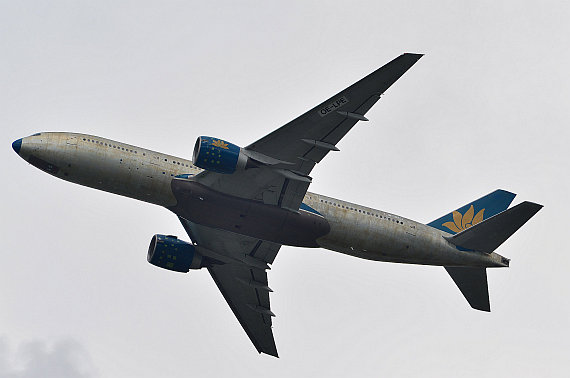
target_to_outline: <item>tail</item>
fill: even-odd
[[[458,233],[499,213],[507,209],[517,194],[499,189],[485,196],[467,204],[448,214],[429,223],[428,225],[446,232],[454,234]]]
[[[461,250],[469,253],[475,251],[490,254],[541,209],[542,205],[529,202],[524,202],[510,209],[506,210],[516,195],[503,190],[497,190],[448,214],[428,224],[430,226],[453,234],[444,238]],[[484,311],[490,311],[486,267],[444,267],[473,309]],[[504,258],[506,266],[509,261]]]
[[[486,268],[472,267],[444,267],[462,293],[472,308],[482,311],[490,312],[490,306],[488,290],[488,286]]]

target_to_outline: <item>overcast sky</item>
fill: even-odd
[[[2,173],[0,295],[0,377],[71,377],[296,376],[567,377],[570,370],[570,260],[567,244],[569,176],[569,4],[563,1],[390,1],[250,2],[132,1],[0,1],[0,111]],[[276,343],[280,358],[258,355],[205,269],[180,275],[146,263],[147,246],[154,233],[175,234],[188,240],[175,216],[163,208],[61,181],[27,164],[11,150],[11,141],[41,131],[70,131],[93,134],[190,159],[195,137],[208,134],[244,146],[274,130],[404,52],[426,53],[382,98],[367,115],[371,122],[358,124],[339,144],[340,152],[331,153],[314,169],[311,191],[381,209],[426,223],[499,187],[517,193],[515,204],[528,199],[546,207],[496,251],[512,259],[511,268],[488,271],[492,313],[472,311],[443,268],[371,262],[321,249],[281,248],[269,276]]]

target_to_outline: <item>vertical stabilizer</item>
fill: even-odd
[[[455,234],[464,230],[507,209],[517,194],[499,189],[491,193],[467,204],[448,214],[433,221],[427,224],[430,226],[452,234]]]
[[[458,234],[506,210],[515,198],[516,194],[504,190],[498,189],[447,214],[427,224],[432,227],[454,235]],[[473,309],[490,312],[490,308],[486,270],[484,267],[444,267]],[[458,250],[465,250],[468,254],[468,249],[460,249],[463,247],[458,246]]]

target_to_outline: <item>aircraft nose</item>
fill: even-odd
[[[18,155],[21,149],[22,143],[22,138],[20,138],[12,143],[12,147]]]

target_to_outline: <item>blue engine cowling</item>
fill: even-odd
[[[196,252],[195,246],[179,239],[175,236],[157,235],[153,236],[148,250],[147,261],[156,266],[169,270],[186,273],[191,269],[200,269],[202,266],[202,256]]]
[[[226,174],[231,174],[238,170],[245,169],[248,159],[240,147],[220,139],[204,136],[199,136],[196,142],[193,153],[193,164],[206,170]]]

